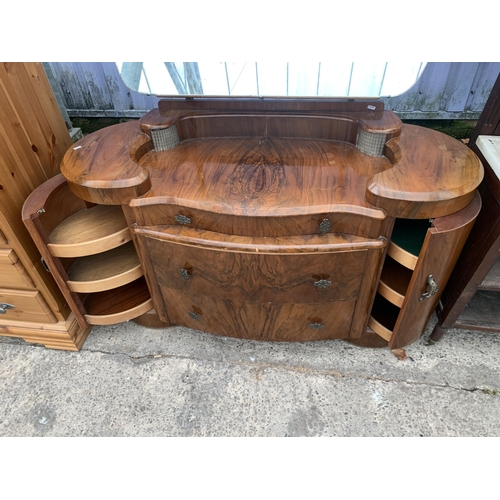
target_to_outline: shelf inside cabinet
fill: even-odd
[[[153,306],[149,291],[144,277],[141,277],[136,280],[120,287],[111,290],[88,294],[84,301],[84,306],[86,310],[85,318],[90,325],[106,325],[118,323],[135,318],[151,310]]]
[[[117,247],[131,240],[131,236],[121,206],[105,205],[98,205],[89,209],[85,208],[73,214],[58,225],[49,236],[50,242],[47,246],[51,254],[56,257],[81,257],[100,253]]]
[[[392,335],[400,310],[399,308],[390,302],[378,293],[377,294],[372,309],[372,311],[368,326],[379,335],[386,340],[389,341]]]
[[[402,265],[388,255],[385,260],[378,288],[378,292],[390,302],[399,307],[403,305],[404,298],[413,273],[406,267]]]
[[[409,269],[414,270],[428,229],[431,227],[432,223],[429,219],[396,219],[388,250],[388,255]]]
[[[144,274],[132,240],[124,245],[105,252],[75,259],[71,266],[67,271],[69,279],[67,283],[71,291],[83,293],[98,292],[107,290],[121,286],[135,280]]]

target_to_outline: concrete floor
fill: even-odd
[[[219,337],[181,327],[159,330],[146,328],[131,322],[105,327],[94,327],[80,352],[57,351],[0,336],[0,436],[500,436],[500,372],[500,335],[454,329],[435,346],[425,346],[424,342],[435,322],[434,317],[424,337],[406,348],[408,359],[400,361],[387,349],[359,348],[342,341],[328,341],[301,343],[265,343]]]

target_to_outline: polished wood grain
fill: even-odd
[[[352,102],[322,99],[254,99],[176,98],[160,101],[159,108],[144,115],[139,121],[112,127],[75,146],[63,161],[63,172],[73,193],[88,202],[122,206],[158,318],[166,324],[179,324],[223,335],[272,340],[302,340],[326,338],[358,339],[357,346],[365,342],[370,315],[384,327],[382,340],[395,349],[416,339],[428,317],[411,302],[422,294],[420,277],[425,262],[435,260],[434,246],[424,248],[429,258],[413,256],[404,280],[384,278],[379,288],[383,262],[391,235],[396,218],[436,219],[437,234],[450,233],[448,239],[435,239],[446,253],[439,277],[445,279],[468,230],[462,218],[454,216],[447,231],[445,218],[459,212],[470,222],[474,219],[467,211],[484,174],[479,159],[458,141],[431,130],[405,125],[379,101]],[[152,148],[151,131],[176,126],[180,143],[165,152]],[[363,153],[355,146],[360,130],[384,138],[383,156],[377,157]],[[383,295],[377,300],[377,288],[402,308],[390,303],[385,309]],[[317,289],[313,281],[332,281],[326,289]],[[390,314],[390,319],[377,317],[379,305]],[[306,326],[304,316],[316,319]]]
[[[243,237],[179,226],[144,227],[133,225],[131,229],[136,235],[145,236],[180,245],[195,246],[226,252],[239,252],[251,254],[306,254],[328,254],[332,252],[348,252],[373,248],[379,248],[385,246],[385,240],[369,240],[365,238],[351,235],[335,234],[292,236],[282,238],[260,237]]]
[[[179,136],[182,141],[201,138],[253,137],[300,138],[304,139],[333,140],[355,143],[357,134],[357,122],[351,117],[316,117],[277,115],[268,116],[264,115],[237,115],[218,115],[194,116],[181,119],[177,124]]]
[[[352,300],[357,297],[366,268],[367,253],[372,249],[381,249],[384,245],[383,241],[364,241],[360,238],[331,235],[303,238],[264,239],[237,237],[186,228],[168,227],[161,231],[138,227],[134,229],[137,235],[145,238],[146,254],[155,268],[155,276],[161,285],[180,289],[194,294],[211,295],[230,300],[245,300],[251,302],[271,302],[276,303],[291,302],[326,302],[338,300]],[[326,287],[320,287],[324,280]]]
[[[143,157],[143,163],[150,168],[152,187],[147,194],[130,202],[132,208],[151,205],[166,204],[242,217],[279,217],[313,215],[333,213],[352,214],[381,219],[385,216],[384,212],[373,208],[364,198],[366,181],[376,172],[382,172],[391,166],[385,158],[371,158],[361,153],[351,144],[343,142],[271,138],[267,139],[249,138],[226,138],[222,139],[198,139],[184,142],[172,150],[161,152],[152,151]]]
[[[333,203],[369,208],[379,207],[394,217],[426,218],[443,216],[464,208],[470,201],[483,176],[482,166],[475,155],[461,143],[450,137],[422,127],[385,123],[378,132],[387,134],[390,139],[385,148],[385,157],[370,157],[358,151],[354,145],[355,131],[359,125],[352,117],[251,115],[217,116],[200,114],[179,119],[181,144],[171,150],[158,152],[150,149],[150,140],[136,121],[121,124],[93,134],[69,150],[63,162],[62,171],[76,195],[89,201],[110,204],[137,203],[140,195],[141,204],[174,203],[196,209],[229,214],[228,205],[240,210],[237,215],[255,216],[255,200],[245,200],[245,189],[257,193],[262,206],[287,209],[316,210],[322,205],[324,212],[331,211],[332,199],[326,200],[315,190],[309,190],[307,200],[302,199],[307,192],[299,186],[322,186],[324,195],[334,189]],[[149,145],[134,156],[122,148],[126,141],[138,151],[137,144]],[[232,201],[235,196],[243,196],[244,203],[237,205]],[[289,202],[291,194],[298,201],[292,208]],[[377,130],[369,119],[365,128]],[[241,169],[246,177],[238,179]],[[209,183],[214,191],[205,189]]]
[[[400,136],[390,141],[386,146],[391,152],[390,158],[394,163],[392,168],[374,175],[366,190],[366,199],[374,205],[385,210],[394,217],[409,218],[433,218],[448,215],[464,208],[471,202],[473,196],[483,177],[483,168],[477,156],[467,147],[452,137],[436,131],[412,125],[404,125]]]
[[[159,109],[155,108],[140,118],[140,129],[150,137],[153,130],[160,130],[174,125],[178,126],[181,140],[203,136],[198,134],[203,129],[191,128],[195,123],[191,118],[196,117],[207,118],[203,123],[208,121],[208,117],[217,118],[224,114],[226,119],[232,116],[238,116],[245,121],[245,135],[254,136],[268,136],[268,125],[272,119],[278,127],[282,127],[278,122],[282,120],[294,125],[292,137],[311,137],[310,126],[318,131],[318,124],[327,122],[317,119],[326,117],[338,123],[329,125],[343,129],[342,124],[355,132],[351,142],[355,142],[358,126],[367,132],[385,134],[388,139],[398,136],[401,130],[402,122],[393,112],[383,110],[383,101],[362,102],[352,101],[348,103],[330,103],[325,99],[311,107],[312,100],[308,103],[292,100],[280,101],[278,106],[259,105],[254,100],[252,105],[238,103],[239,99],[221,101],[217,104],[211,99],[194,103],[185,101],[186,105],[181,102],[170,101]],[[327,139],[342,140],[334,128]],[[243,130],[240,124],[235,124],[239,130]],[[324,137],[324,131],[320,130],[319,135]],[[300,129],[302,134],[305,130],[305,135],[298,135]],[[218,120],[222,127],[227,127]],[[258,114],[259,118],[251,119]],[[295,117],[302,117],[297,121]],[[312,118],[306,121],[305,117]]]
[[[161,287],[162,294],[168,306],[168,316],[174,324],[181,325],[219,335],[256,340],[277,341],[304,341],[348,338],[355,305],[355,301],[343,301],[327,303],[292,304],[288,303],[281,304],[239,301],[231,301],[205,295],[195,295],[179,290]]]
[[[343,211],[329,211],[300,215],[302,214],[279,216],[244,216],[236,217],[229,213],[224,214],[175,204],[161,203],[151,205],[148,200],[141,199],[132,201],[130,221],[142,226],[167,225],[180,225],[176,218],[183,216],[191,220],[186,226],[204,230],[240,236],[286,237],[291,235],[322,234],[321,224],[326,218],[330,226],[329,233],[356,235],[367,238],[376,239],[379,235],[389,236],[390,232],[384,231],[384,223],[387,218],[382,211],[369,211],[365,213],[347,213],[340,205],[331,209]],[[304,211],[309,211],[305,206]]]
[[[277,138],[265,136],[259,138],[189,139],[170,151],[144,153],[136,166],[129,155],[114,147],[115,143],[134,142],[142,134],[138,123],[130,122],[112,127],[104,134],[88,141],[81,149],[69,151],[63,163],[62,170],[72,190],[86,200],[101,203],[126,203],[143,194],[140,203],[184,203],[191,208],[204,209],[209,203],[215,213],[228,213],[228,205],[240,215],[255,216],[255,200],[245,199],[245,189],[254,190],[268,211],[282,207],[281,214],[287,210],[303,208],[331,210],[335,197],[325,200],[330,182],[340,203],[373,209],[366,201],[383,209],[392,216],[420,218],[442,216],[458,211],[469,203],[482,178],[482,166],[469,149],[454,139],[434,131],[408,125],[403,125],[401,135],[388,143],[388,158],[369,158],[348,143],[304,138]],[[306,191],[298,189],[299,185],[322,185],[322,193],[310,189],[307,202],[300,199],[291,207],[290,200],[305,196]],[[245,118],[232,117],[244,128]],[[239,170],[244,169],[245,177],[238,181]],[[244,196],[239,204],[233,201],[235,196]],[[191,119],[209,121],[208,116]],[[284,178],[290,179],[290,184],[283,186]],[[175,191],[182,183],[183,188],[185,192]],[[289,120],[298,120],[302,117],[285,117]],[[205,189],[208,182],[214,191]],[[455,165],[463,163],[463,168],[457,169]],[[91,172],[86,166],[92,162]],[[311,169],[312,164],[322,169]],[[228,182],[236,175],[235,182]]]
[[[140,157],[146,153],[151,147],[150,138],[140,132],[138,121],[131,121],[105,128],[91,134],[76,142],[66,153],[61,163],[61,171],[67,180],[70,187],[77,196],[88,201],[103,204],[118,204],[125,203],[134,197],[142,195],[149,190],[150,185],[148,172],[139,165]],[[106,189],[112,185],[114,190]]]
[[[190,326],[190,319],[182,321],[178,315],[177,305],[171,302],[173,290],[179,290],[186,296],[197,296],[202,303],[209,297],[217,302],[217,308],[239,307],[255,310],[257,315],[249,328],[259,331],[258,338],[272,340],[285,340],[274,329],[276,325],[268,320],[265,311],[280,316],[286,309],[279,304],[300,304],[303,310],[314,310],[314,304],[332,303],[333,310],[340,308],[334,302],[349,303],[348,309],[353,312],[359,310],[361,320],[342,326],[339,332],[322,337],[320,333],[313,335],[301,322],[289,324],[288,340],[307,340],[313,338],[343,338],[360,336],[366,326],[365,318],[372,301],[381,260],[386,243],[386,239],[368,240],[356,236],[328,234],[281,238],[240,237],[176,226],[155,227],[151,228],[134,226],[132,230],[137,239],[142,258],[146,260],[150,279],[161,292],[161,300],[155,297],[155,308],[165,308],[165,312],[159,315],[173,323]],[[210,330],[224,335],[237,336],[235,332],[229,333],[229,324],[218,329],[212,324]],[[261,304],[262,310],[255,306],[250,304]]]

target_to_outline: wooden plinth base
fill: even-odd
[[[48,348],[75,351],[79,352],[91,329],[90,325],[84,329],[79,325],[72,313],[66,322],[62,322],[44,325],[38,328],[34,327],[28,323],[23,324],[22,321],[15,325],[0,325],[0,336],[6,336],[20,338],[29,343],[41,344]]]

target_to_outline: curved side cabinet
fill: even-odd
[[[150,295],[122,208],[118,206],[87,203],[75,196],[61,174],[38,187],[26,201],[24,208],[24,218],[29,220],[28,229],[40,252],[45,263],[82,326],[113,324],[136,318],[153,309]]]

